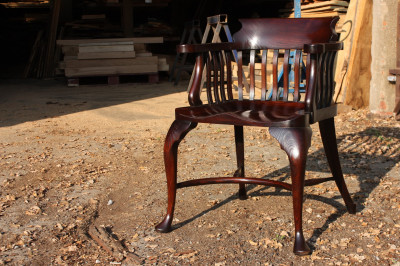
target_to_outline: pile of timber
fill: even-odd
[[[39,0],[35,1],[12,1],[1,3],[0,4],[0,5],[5,7],[6,8],[39,8],[45,6],[49,6],[50,2],[49,0]]]
[[[344,22],[347,11],[349,5],[349,1],[337,0],[306,0],[301,2],[301,17],[307,18],[312,17],[328,17],[339,16],[340,18],[336,28],[337,30],[341,30],[342,26]],[[294,8],[289,8],[287,9],[283,9],[279,10],[281,17],[287,17],[294,18]]]
[[[125,38],[101,39],[58,40],[57,43],[61,47],[64,58],[59,64],[59,68],[64,70],[65,75],[69,80],[69,85],[79,85],[79,78],[100,76],[113,77],[114,83],[118,83],[118,77],[124,75],[148,75],[150,81],[158,81],[158,71],[168,71],[169,67],[165,58],[160,58],[154,55],[146,49],[146,44],[157,43],[163,43],[163,37],[144,37],[142,38]]]

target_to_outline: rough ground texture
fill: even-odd
[[[175,88],[167,83],[154,85],[84,86],[77,88],[67,88],[62,81],[5,81],[1,86],[0,120],[0,263],[13,265],[86,264],[207,265],[344,265],[348,264],[385,265],[400,265],[400,185],[399,180],[400,124],[391,117],[383,118],[369,115],[367,110],[355,111],[337,116],[337,132],[341,159],[350,192],[357,205],[357,212],[354,216],[347,213],[337,188],[332,182],[306,188],[306,199],[304,205],[304,234],[313,250],[312,256],[298,257],[292,254],[293,224],[290,192],[268,187],[248,186],[249,200],[242,201],[237,198],[238,185],[212,185],[179,190],[173,232],[166,234],[155,233],[154,228],[166,212],[166,185],[163,167],[163,139],[173,118],[175,107],[186,105],[185,83]],[[181,143],[179,155],[179,180],[201,177],[231,175],[235,169],[233,127],[200,125]],[[246,173],[249,176],[270,178],[290,181],[287,157],[266,129],[245,128]],[[307,179],[330,176],[317,127],[313,125],[313,143],[307,163]],[[94,240],[89,228],[96,228],[109,233],[110,240],[120,244],[121,249],[107,252],[107,239]],[[129,254],[139,256],[129,261]]]

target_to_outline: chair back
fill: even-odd
[[[208,49],[204,50],[201,61],[205,63],[207,76],[206,81],[207,100],[209,104],[216,104],[236,99],[241,100],[249,100],[306,102],[309,110],[331,106],[334,86],[333,68],[336,50],[324,51],[312,44],[331,43],[338,41],[338,36],[335,31],[335,26],[339,18],[314,18],[286,19],[282,18],[260,19],[241,19],[242,27],[238,32],[233,35],[234,43],[202,45]]]

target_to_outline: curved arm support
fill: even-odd
[[[306,72],[307,78],[306,91],[305,102],[306,104],[305,111],[314,114],[316,110],[315,98],[315,94],[316,88],[318,81],[318,55],[316,54],[308,54],[307,61],[307,67]],[[310,122],[313,123],[313,115]]]
[[[202,102],[200,97],[201,93],[203,70],[204,65],[203,62],[203,56],[199,54],[196,58],[196,62],[194,70],[194,77],[192,85],[190,89],[189,90],[188,99],[189,103],[191,106],[202,105]]]

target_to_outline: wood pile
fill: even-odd
[[[36,8],[45,6],[49,6],[50,2],[49,0],[39,0],[35,1],[11,1],[3,3],[0,3],[0,5],[4,6],[6,8]]]
[[[71,78],[102,76],[139,75],[156,74],[160,71],[168,71],[169,67],[165,58],[160,58],[154,55],[146,49],[146,44],[157,43],[163,43],[163,37],[145,37],[141,38],[125,38],[103,39],[58,40],[57,43],[61,48],[65,59],[60,63],[59,68],[63,69],[66,77]]]
[[[47,29],[43,31],[41,30],[38,32],[33,46],[29,60],[24,72],[24,77],[33,77],[40,78],[53,77],[55,72],[55,66],[58,59],[58,52],[56,48],[55,42],[57,38],[61,38],[63,35],[63,28],[59,29],[58,25],[61,5],[61,0],[55,0],[50,2],[50,15]],[[30,2],[16,2],[15,4],[20,7],[29,7],[27,6],[36,3],[36,7],[40,7],[44,5],[48,5],[49,1],[32,1]]]
[[[349,4],[349,1],[337,0],[303,0],[301,4],[301,17],[307,18],[312,17],[328,17],[339,16],[340,18],[336,28],[339,32],[343,25]],[[284,9],[279,10],[281,17],[287,17],[294,18],[294,7],[290,8]]]

